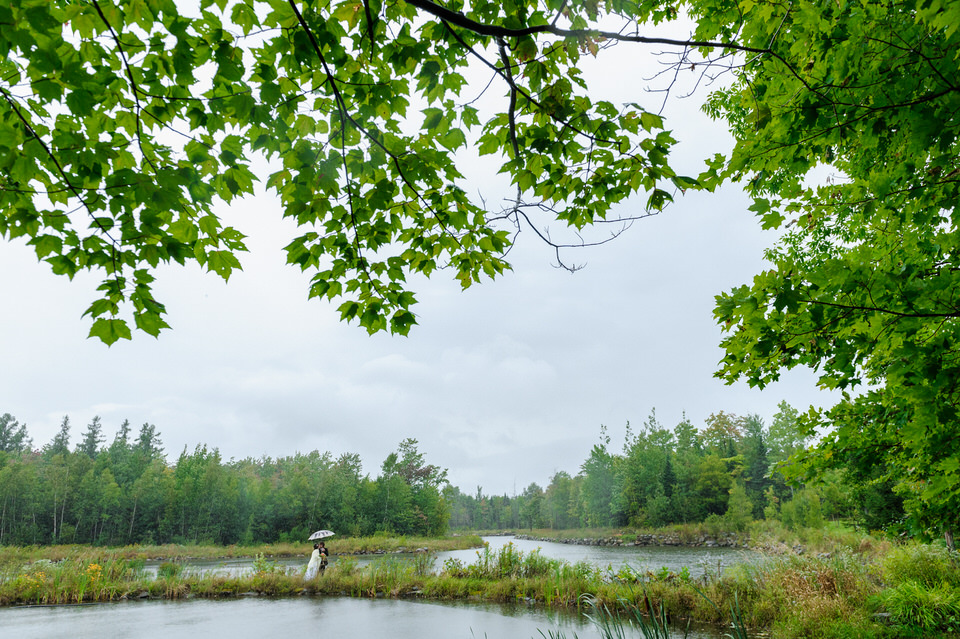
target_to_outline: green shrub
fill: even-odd
[[[264,553],[260,553],[255,556],[253,563],[253,567],[254,575],[264,575],[284,572],[284,568],[275,562],[265,559]]]
[[[346,577],[354,575],[356,572],[359,564],[356,558],[348,555],[338,557],[328,570],[338,575]]]
[[[894,549],[882,559],[883,578],[891,585],[897,585],[909,582],[915,582],[931,587],[944,583],[960,587],[960,562],[958,562],[957,555],[940,546],[923,544],[911,544]]]
[[[883,606],[893,617],[897,623],[927,629],[937,629],[955,631],[960,630],[960,591],[945,583],[941,583],[934,586],[926,586],[917,581],[906,581],[881,593],[879,598]]]
[[[178,562],[164,561],[158,565],[158,577],[165,578],[174,578],[178,576],[183,572],[184,566],[182,563]]]

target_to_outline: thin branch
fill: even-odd
[[[111,236],[108,230],[104,228],[77,187],[73,185],[59,161],[50,148],[36,132],[21,111],[13,97],[1,86],[0,92],[18,118],[27,130],[41,146],[48,157],[52,162],[64,183],[70,191],[80,202],[83,208],[87,210],[89,216],[104,235],[111,241],[113,264],[116,268],[116,248],[120,243]]]
[[[614,141],[600,138],[577,127],[572,122],[556,116],[551,110],[544,108],[543,104],[529,93],[522,86],[514,84],[518,94],[522,96],[529,101],[555,122],[562,125],[563,129],[558,134],[567,129],[593,142],[613,145]],[[448,23],[442,22],[455,39],[473,55],[507,82],[505,71],[501,69],[478,53],[468,44],[462,38]]]
[[[497,38],[517,38],[542,33],[546,33],[565,38],[603,38],[615,41],[648,44],[660,44],[687,48],[692,47],[727,50],[768,55],[778,60],[802,83],[810,90],[813,90],[785,58],[768,47],[755,47],[731,42],[651,37],[636,35],[628,35],[617,32],[592,29],[562,29],[553,24],[535,25],[517,29],[477,22],[461,13],[448,9],[428,0],[407,0],[408,4],[419,8],[443,21],[452,23],[479,35]]]
[[[813,299],[800,299],[797,301],[813,305],[819,305],[833,308],[853,310],[858,311],[875,312],[892,315],[903,318],[951,318],[960,317],[960,311],[944,313],[906,313],[890,309],[873,306],[868,306],[853,304],[844,304]]]
[[[506,47],[503,38],[497,38],[500,57],[503,64],[504,77],[510,87],[510,102],[508,111],[508,115],[510,130],[510,135],[514,153],[514,160],[519,163],[520,159],[520,150],[517,138],[516,127],[516,120],[515,116],[517,99],[517,86],[513,78],[512,67],[506,51]]]
[[[141,113],[142,109],[138,94],[138,87],[124,49],[117,34],[103,12],[97,0],[93,0],[92,3],[97,13],[110,32],[119,52],[129,82],[131,87],[131,93],[135,102],[136,108],[135,112],[138,144],[142,157],[156,173],[157,168],[150,156],[143,147],[143,133]]]

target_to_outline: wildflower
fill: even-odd
[[[102,575],[102,566],[96,563],[92,563],[87,566],[86,573],[89,580],[94,582],[99,580]]]

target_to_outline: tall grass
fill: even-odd
[[[0,546],[0,566],[11,563],[19,565],[32,561],[43,559],[56,562],[68,559],[95,561],[106,558],[117,559],[167,560],[249,558],[263,555],[269,558],[307,556],[312,549],[312,541],[301,543],[280,543],[243,546],[236,545],[224,546],[192,544],[136,545],[109,548],[81,545],[27,546]],[[423,549],[433,552],[474,548],[482,546],[482,541],[477,535],[467,535],[438,538],[429,538],[380,535],[360,538],[336,537],[326,543],[336,555],[406,552],[413,552]]]
[[[228,597],[251,592],[278,597],[299,594],[480,600],[494,602],[533,602],[557,608],[581,609],[612,624],[617,615],[637,626],[636,611],[646,620],[697,621],[717,624],[729,630],[738,627],[770,630],[779,639],[807,637],[893,637],[902,634],[937,637],[960,630],[960,567],[957,555],[940,547],[916,544],[888,547],[853,543],[854,548],[816,556],[783,556],[759,563],[720,567],[702,579],[692,579],[689,571],[618,569],[601,569],[587,562],[571,563],[543,556],[539,551],[524,553],[511,543],[495,550],[485,546],[471,563],[450,559],[436,567],[433,553],[382,556],[362,568],[351,556],[339,556],[325,574],[307,582],[301,568],[285,569],[261,553],[254,559],[254,571],[235,577],[193,573],[181,558],[163,563],[154,578],[144,571],[144,560],[137,553],[79,550],[63,560],[15,559],[16,554],[9,550],[0,565],[0,605],[77,603],[147,597]]]
[[[130,561],[122,558],[93,561],[81,560],[71,560],[54,563],[43,559],[18,569],[7,568],[0,577],[0,604],[24,603],[45,604],[80,603],[91,601],[105,601],[118,599],[128,592],[129,585],[149,582],[150,578],[143,572],[143,562],[139,560]]]
[[[890,586],[879,593],[875,599],[878,607],[889,613],[894,623],[924,631],[960,632],[960,555],[941,546],[918,544],[910,544],[895,549],[884,556],[880,562],[880,570],[885,582]]]
[[[960,554],[948,551],[944,546],[921,544],[908,544],[892,550],[883,557],[880,563],[885,581],[897,585],[909,582],[914,582],[928,586],[947,584],[953,586],[960,586]]]

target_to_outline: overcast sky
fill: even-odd
[[[360,453],[365,471],[376,477],[381,463],[403,438],[416,437],[429,462],[449,469],[450,482],[468,492],[511,495],[535,481],[544,487],[557,469],[576,474],[606,424],[618,450],[627,421],[639,427],[655,407],[659,422],[672,428],[685,414],[699,428],[712,412],[757,413],[768,423],[783,399],[797,408],[831,403],[832,398],[816,389],[812,373],[797,370],[763,391],[715,380],[721,334],[712,317],[714,295],[750,280],[763,267],[762,252],[775,238],[761,231],[743,192],[733,186],[715,194],[687,194],[662,214],[641,221],[612,244],[567,255],[585,268],[574,274],[555,268],[551,251],[527,232],[511,256],[514,272],[463,292],[445,270],[418,286],[418,324],[408,337],[369,335],[358,326],[339,323],[334,303],[306,299],[309,275],[286,265],[282,248],[297,230],[281,220],[277,200],[265,194],[219,210],[225,221],[248,234],[251,253],[242,257],[244,268],[226,283],[194,266],[161,268],[155,288],[173,328],[156,339],[142,333],[109,348],[86,337],[90,321],[80,317],[93,298],[100,278],[81,273],[71,282],[50,272],[21,241],[0,243],[0,409],[26,423],[37,448],[51,440],[63,416],[70,415],[75,443],[94,414],[101,416],[109,443],[121,421],[156,424],[171,462],[183,449],[202,444],[219,448],[225,459],[285,455],[314,450]],[[698,114],[696,98],[667,104],[668,126],[682,142],[677,161],[695,175],[700,160],[728,144],[723,128]],[[642,72],[625,47],[620,59],[586,72],[592,87],[616,101],[638,101],[656,111],[661,97],[642,92]],[[493,203],[510,193],[467,156],[463,165],[473,168],[465,186]],[[620,214],[634,214],[643,208],[640,200],[622,206]]]

